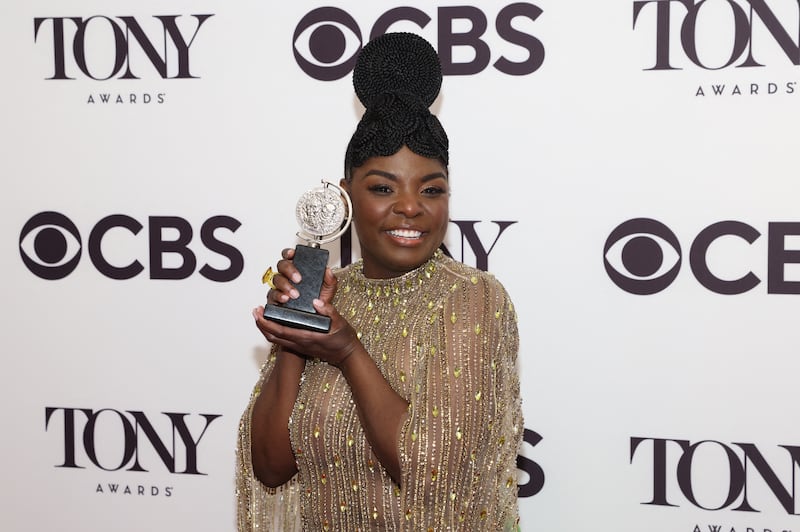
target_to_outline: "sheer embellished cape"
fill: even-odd
[[[250,419],[253,405],[274,364],[274,350],[264,367],[240,423],[237,476],[238,525],[240,531],[361,530],[464,530],[516,530],[518,521],[516,459],[523,432],[517,368],[518,335],[515,311],[505,289],[493,276],[450,259],[438,251],[426,264],[399,278],[375,280],[363,277],[360,261],[336,272],[339,287],[333,304],[353,326],[368,352],[392,387],[409,402],[409,411],[397,437],[402,473],[400,487],[393,482],[372,453],[361,426],[348,384],[338,369],[316,359],[307,362],[290,422],[290,437],[299,473],[278,489],[265,488],[253,475],[250,447]]]

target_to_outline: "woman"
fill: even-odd
[[[386,34],[365,45],[354,71],[354,87],[366,110],[347,149],[342,187],[350,194],[362,259],[334,273],[328,268],[315,310],[333,320],[328,334],[288,328],[262,318],[263,306],[254,310],[256,324],[273,348],[241,422],[237,487],[239,530],[517,530],[516,456],[523,432],[516,367],[518,340],[514,309],[504,289],[494,277],[448,258],[439,250],[448,224],[449,195],[447,137],[437,119],[428,110],[439,91],[442,76],[437,55],[426,41],[412,34]],[[285,250],[267,299],[278,304],[298,295],[293,284],[301,280],[292,263],[293,250]]]

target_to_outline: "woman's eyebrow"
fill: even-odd
[[[397,181],[398,177],[394,174],[380,170],[374,169],[369,171],[365,175],[365,177],[371,175],[377,175],[389,179],[393,181]]]
[[[388,179],[393,181],[397,181],[398,177],[394,174],[376,169],[368,171],[365,175],[365,177],[371,175],[377,175]],[[447,179],[447,176],[442,172],[436,172],[423,176],[421,179],[422,182],[427,182],[438,178],[442,178]]]

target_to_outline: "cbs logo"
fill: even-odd
[[[332,81],[342,78],[352,71],[364,41],[362,31],[353,16],[344,10],[333,7],[321,7],[308,12],[298,23],[293,34],[293,49],[296,62],[306,74],[320,81]],[[494,54],[484,37],[489,26],[489,18],[485,12],[474,6],[439,6],[436,11],[436,20],[438,50],[444,75],[470,75],[479,73],[488,67]],[[508,51],[513,60],[502,54],[493,63],[494,68],[508,75],[523,76],[536,71],[544,62],[545,50],[541,41],[529,32],[533,23],[544,11],[530,3],[514,3],[501,8],[495,17],[494,26],[498,37],[509,46]],[[423,29],[433,20],[425,11],[411,7],[398,7],[382,13],[372,25],[369,35],[370,39],[385,33],[396,23],[410,23]],[[470,49],[472,60],[456,62],[453,56],[455,48]],[[453,27],[470,26],[467,31],[456,32]]]
[[[604,265],[609,278],[621,289],[632,294],[647,295],[658,293],[671,285],[678,275],[682,264],[683,254],[679,240],[673,231],[659,221],[647,218],[637,218],[626,221],[615,228],[606,240],[603,251]],[[714,223],[701,230],[692,242],[689,254],[689,263],[694,277],[702,286],[715,293],[727,295],[741,294],[751,290],[761,283],[761,279],[746,266],[739,263],[742,246],[752,246],[762,235],[756,228],[743,222],[730,220]],[[800,245],[792,250],[791,241],[800,237],[800,222],[770,222],[768,228],[766,257],[767,275],[767,294],[800,294],[800,280],[787,279],[787,272],[800,263]],[[723,239],[732,240],[738,250],[733,261],[727,254],[724,258],[726,265],[740,273],[723,275],[718,272],[719,265],[709,260],[709,249]]]
[[[19,247],[22,261],[33,274],[43,279],[52,280],[63,279],[74,271],[80,262],[84,246],[78,227],[66,216],[57,212],[47,211],[36,214],[27,221],[20,232]],[[136,239],[144,226],[134,218],[126,215],[114,214],[104,218],[94,225],[89,234],[87,251],[91,261],[98,271],[111,279],[124,280],[138,276],[145,268],[132,251],[142,241]],[[147,221],[148,227],[146,239],[150,279],[184,280],[194,273],[198,262],[197,255],[189,247],[195,233],[191,224],[180,216],[150,216]],[[220,282],[232,281],[243,272],[244,260],[241,252],[229,243],[220,239],[218,232],[225,231],[234,233],[242,224],[232,217],[219,215],[207,219],[200,228],[200,240],[205,249],[222,257],[226,267],[219,268],[206,263],[199,268],[198,273],[209,280]]]

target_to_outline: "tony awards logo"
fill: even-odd
[[[290,300],[281,305],[267,304],[263,313],[264,318],[292,327],[324,332],[329,332],[331,321],[329,317],[318,314],[312,305],[312,301],[319,296],[330,251],[319,247],[338,238],[347,230],[352,218],[352,207],[349,197],[345,191],[339,187],[323,180],[322,185],[303,194],[298,201],[296,208],[296,218],[301,230],[297,236],[306,241],[308,245],[296,245],[293,261],[302,277],[301,282],[295,285],[300,294],[299,298]],[[271,279],[271,268],[265,275],[264,282],[268,283]]]

